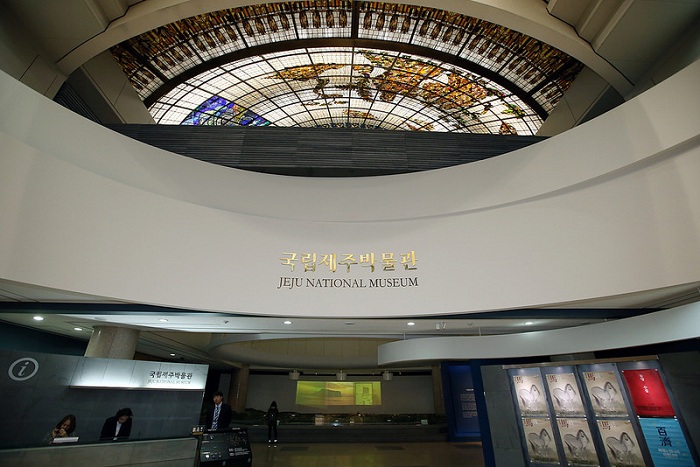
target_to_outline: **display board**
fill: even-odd
[[[523,454],[530,466],[621,466],[644,467],[648,465],[668,467],[695,467],[697,461],[687,440],[682,421],[674,407],[673,398],[665,383],[661,368],[656,360],[638,362],[608,363],[561,366],[540,366],[509,369],[511,392],[519,419]]]
[[[210,467],[219,466],[248,466],[252,464],[252,453],[247,430],[248,429],[237,427],[223,431],[209,432],[202,434],[199,457],[201,466],[206,466]]]
[[[442,380],[445,399],[445,405],[450,441],[459,441],[481,439],[478,405],[474,377],[471,366],[459,363],[452,362],[441,365]]]

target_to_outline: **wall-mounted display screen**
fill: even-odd
[[[341,382],[336,381],[298,381],[295,401],[296,405],[321,407],[326,406],[342,406],[363,405],[368,406],[381,405],[382,401],[381,396],[381,381],[375,381]]]

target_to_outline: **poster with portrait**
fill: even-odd
[[[519,408],[522,416],[543,416],[548,415],[546,396],[544,390],[541,377],[538,372],[538,374],[513,375],[513,386],[518,403]]]
[[[588,424],[587,419],[583,418],[558,418],[556,422],[567,462],[567,465],[576,467],[581,466],[596,466],[600,465],[598,456]]]
[[[594,412],[597,417],[628,417],[628,413],[623,396],[614,371],[592,371],[583,373],[583,379],[586,386],[591,406]]]
[[[672,405],[664,384],[657,369],[633,369],[622,371],[631,399],[631,401],[637,415],[641,417],[672,417],[676,415]]]
[[[639,444],[633,429],[632,424],[629,420],[598,420],[598,427],[607,458],[611,467],[646,467]]]
[[[695,465],[691,451],[678,420],[674,418],[640,418],[639,421],[648,449],[655,467],[695,467]]]
[[[527,453],[530,462],[559,464],[559,460],[557,451],[556,444],[553,438],[553,429],[549,418],[521,418],[523,432],[527,445]]]
[[[552,401],[552,406],[557,417],[567,417],[584,416],[585,413],[577,381],[574,373],[560,373],[558,374],[553,373],[545,375]]]

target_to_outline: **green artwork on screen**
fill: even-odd
[[[332,381],[297,381],[296,401],[294,402],[298,405],[319,407],[332,406],[346,406],[363,405],[368,406],[381,405],[381,382],[377,381],[346,382]]]

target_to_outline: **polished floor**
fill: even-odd
[[[484,467],[484,460],[480,443],[417,442],[417,443],[320,443],[307,444],[297,443],[285,445],[281,443],[276,447],[270,447],[266,444],[252,443],[253,459],[253,467],[269,467],[273,466],[296,467],[450,467],[455,466]]]

